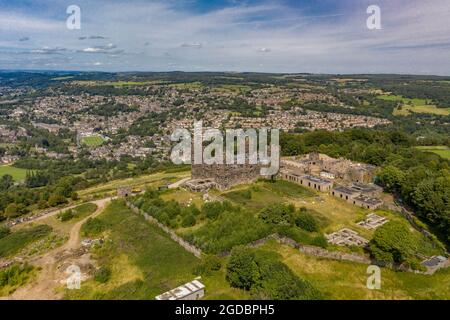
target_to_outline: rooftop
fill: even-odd
[[[171,290],[160,295],[156,296],[156,300],[179,300],[201,290],[205,289],[205,285],[201,283],[201,282],[197,280],[194,280],[190,282]]]
[[[307,175],[305,176],[304,177],[304,178],[310,181],[321,184],[328,184],[333,183],[330,180],[324,179],[318,177]]]

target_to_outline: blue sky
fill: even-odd
[[[89,0],[0,0],[0,69],[92,70],[105,71],[232,71],[342,73],[398,73],[450,75],[450,0],[290,0],[249,1],[231,0]],[[66,8],[73,3],[81,8],[81,30],[66,29]],[[381,30],[369,30],[365,24],[369,15],[365,12],[369,5],[378,5],[381,10]]]

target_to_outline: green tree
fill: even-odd
[[[293,225],[295,218],[295,207],[291,204],[288,205],[284,204],[274,204],[270,205],[262,210],[259,215],[260,218],[267,223],[278,225]]]
[[[298,212],[295,218],[295,223],[296,225],[304,230],[311,232],[315,232],[319,230],[318,224],[314,216],[307,212],[306,208],[301,208]]]
[[[190,227],[195,225],[196,224],[196,220],[194,215],[190,214],[183,218],[182,222],[182,226],[185,227]]]
[[[258,267],[255,261],[255,257],[253,252],[248,248],[239,246],[232,249],[230,258],[227,267],[227,272],[226,277],[230,284],[234,287],[240,288],[246,290],[250,290],[250,288],[258,283],[260,276]]]
[[[57,206],[61,204],[67,203],[67,199],[63,196],[59,194],[51,194],[48,201],[49,206],[52,207]]]
[[[413,256],[414,251],[416,247],[416,241],[407,224],[403,222],[395,221],[390,221],[377,229],[374,234],[373,238],[370,243],[370,247],[372,254],[376,260],[383,262],[390,263],[394,262],[401,263],[409,261]]]
[[[12,175],[6,174],[2,176],[0,180],[0,191],[5,191],[9,189],[14,183]]]
[[[400,190],[400,189],[405,178],[405,174],[402,170],[397,168],[393,166],[388,166],[380,170],[378,176],[379,180],[384,187],[386,191],[393,192]]]

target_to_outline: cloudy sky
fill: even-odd
[[[105,71],[238,71],[338,73],[397,73],[450,75],[450,0],[272,0],[266,1],[240,0],[53,0],[0,0],[0,69],[92,70]],[[69,30],[65,23],[69,16],[66,12],[68,5],[78,5],[81,10],[81,29]],[[370,15],[366,11],[369,5],[378,5],[381,10],[381,30],[369,30],[365,22]]]

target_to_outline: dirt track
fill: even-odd
[[[70,263],[76,263],[77,260],[83,263],[89,262],[89,257],[83,256],[79,256],[75,253],[81,248],[81,243],[80,231],[81,227],[87,219],[97,216],[103,211],[106,205],[112,198],[107,198],[91,202],[98,206],[97,210],[88,217],[74,224],[70,231],[70,235],[68,241],[63,245],[41,256],[29,261],[33,265],[41,268],[36,279],[32,282],[18,289],[11,295],[0,299],[19,300],[48,300],[61,299],[63,296],[62,292],[55,292],[56,288],[62,286],[62,281],[68,277],[58,266],[64,265],[65,260],[71,260]]]

